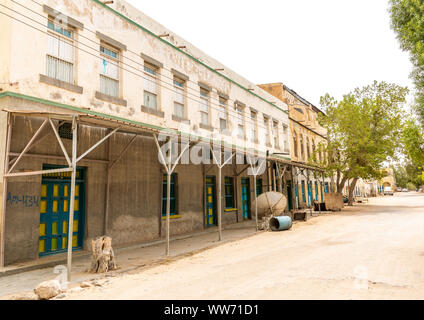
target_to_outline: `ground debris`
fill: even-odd
[[[49,280],[51,281],[46,281],[41,283],[34,289],[34,293],[38,296],[39,299],[43,300],[47,300],[52,298],[55,297],[61,293],[62,293],[61,286],[60,282],[57,280]]]
[[[109,271],[118,269],[116,264],[114,252],[112,246],[112,237],[103,236],[96,239],[92,241],[92,260],[91,267],[89,272],[96,273],[105,273]]]

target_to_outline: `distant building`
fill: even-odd
[[[323,179],[323,175],[319,168],[311,167],[307,162],[317,150],[316,159],[319,163],[325,161],[326,154],[323,152],[318,152],[318,146],[326,144],[327,134],[325,129],[318,124],[318,114],[325,114],[318,108],[282,83],[272,83],[270,84],[259,84],[260,87],[285,103],[289,106],[290,132],[290,150],[293,172],[295,178],[294,195],[297,206],[303,207],[307,206],[311,206],[314,201],[323,201],[323,194],[330,192],[330,179]]]
[[[392,191],[396,191],[396,181],[394,173],[394,170],[391,168],[387,168],[383,170],[382,171],[382,172],[384,176],[379,182],[379,193],[383,193],[384,192],[384,188],[389,187],[393,188],[392,189]]]

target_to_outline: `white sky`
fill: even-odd
[[[414,89],[409,77],[412,67],[407,53],[402,52],[390,26],[388,10],[388,0],[247,0],[217,0],[213,1],[185,0],[181,1],[169,0],[127,0],[146,14],[214,58],[252,82],[258,83],[282,82],[318,107],[320,97],[328,92],[337,98],[359,86],[367,85],[375,80],[393,82]]]

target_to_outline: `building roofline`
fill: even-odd
[[[291,89],[285,85],[283,84],[284,91],[285,90],[289,92],[294,96],[300,101],[304,104],[308,106],[311,106],[316,112],[321,113],[324,115],[326,115],[322,110],[317,107],[301,96],[295,91]]]
[[[219,72],[213,68],[202,62],[188,53],[182,50],[171,43],[160,37],[130,18],[110,7],[104,3],[99,0],[90,0],[109,10],[116,15],[122,18],[128,22],[149,34],[175,50],[179,52],[193,60],[197,63],[205,67],[210,71],[217,74],[225,79],[230,82],[234,84],[243,90],[258,98],[281,111],[287,114],[289,112],[283,109],[252,91],[230,78]],[[138,10],[141,12],[141,10],[137,9]]]

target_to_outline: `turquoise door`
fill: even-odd
[[[64,173],[50,174],[47,176],[43,176],[40,195],[40,216],[39,239],[39,256],[44,256],[63,252],[67,250],[68,246],[68,227],[71,185],[69,180],[70,172]],[[75,189],[74,216],[72,240],[73,250],[83,248],[84,224],[84,182],[80,180],[76,182]],[[82,176],[83,170],[77,170],[77,176]]]
[[[299,206],[299,199],[298,190],[298,186],[296,182],[295,187],[295,201],[297,205],[297,209]]]
[[[303,181],[301,182],[302,194],[302,199],[303,203],[306,203],[305,188],[305,182]]]
[[[312,187],[312,182],[309,182],[308,187],[308,202],[309,200],[308,206],[312,206],[313,202]]]
[[[319,197],[318,184],[317,180],[316,182],[315,180],[315,200],[318,201]]]
[[[291,210],[293,209],[292,196],[292,186],[291,181],[288,180],[287,183],[287,191],[288,209]]]
[[[321,193],[321,202],[323,203],[324,202],[323,195],[323,184],[321,181],[320,185]]]
[[[242,178],[241,181],[241,187],[242,205],[242,209],[243,219],[251,219],[250,206],[250,183],[249,178]]]
[[[216,187],[215,186],[215,177],[211,176],[207,176],[209,177],[206,177],[206,227],[216,226],[217,224],[216,210],[215,201],[216,197],[215,192]]]

